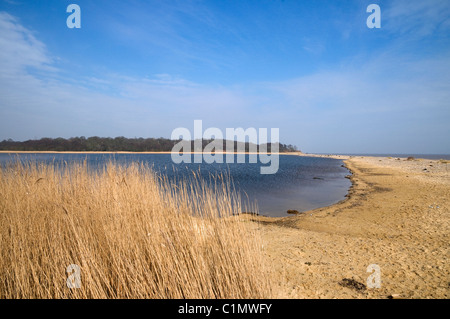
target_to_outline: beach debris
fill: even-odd
[[[69,213],[67,209],[63,206],[62,207],[62,208],[65,214],[68,215],[69,215]]]
[[[310,262],[306,262],[303,264],[310,266],[311,266],[312,263]]]
[[[260,213],[250,212],[245,211],[240,214],[246,214],[258,216],[259,214]]]
[[[402,299],[400,294],[392,294],[388,296],[388,299]]]
[[[296,210],[287,210],[287,213],[290,214],[300,214],[300,212]]]
[[[410,156],[409,158],[408,156],[406,160],[408,161],[411,161],[415,159],[414,157]]]
[[[353,278],[343,278],[339,283],[341,286],[357,290],[358,291],[362,291],[366,290],[366,286],[363,284],[357,281]]]

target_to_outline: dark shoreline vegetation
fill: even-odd
[[[117,151],[140,152],[170,152],[175,145],[182,140],[173,140],[165,138],[136,138],[114,137],[116,138],[94,136],[87,138],[82,136],[80,137],[73,137],[68,139],[62,138],[42,138],[38,140],[15,141],[11,139],[0,141],[0,150],[5,151],[74,151],[78,152],[101,151],[112,152]],[[243,151],[248,152],[254,150],[265,152],[271,152],[272,148],[272,143],[256,145],[252,143],[222,140],[223,150],[226,150],[227,143],[234,143],[234,151]],[[194,141],[183,141],[190,144],[191,151],[201,151],[209,144],[215,140],[202,139],[201,143],[202,147],[199,150]],[[297,146],[278,143],[279,152],[298,152]]]

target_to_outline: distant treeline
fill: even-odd
[[[81,152],[86,151],[102,151],[113,152],[118,151],[141,152],[152,151],[156,152],[171,151],[174,146],[182,140],[174,140],[163,138],[132,138],[118,137],[114,138],[96,137],[96,136],[87,138],[83,137],[75,137],[67,139],[61,138],[42,138],[38,140],[14,141],[10,139],[0,142],[0,150],[13,151],[77,151]],[[272,148],[271,143],[263,144],[261,146],[250,143],[238,142],[234,141],[234,152],[243,149],[247,152],[255,149],[259,151],[260,147],[265,145],[269,153]],[[279,152],[294,152],[298,151],[297,147],[290,144],[289,145],[278,143],[279,147]],[[194,148],[196,144],[192,141],[183,141],[190,144],[192,151],[202,151],[206,145],[210,144],[213,140],[202,140],[202,149]],[[223,139],[223,150],[226,150],[227,141]],[[188,144],[183,145],[188,146]]]

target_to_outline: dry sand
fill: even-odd
[[[310,211],[300,215],[282,218],[242,215],[241,218],[256,221],[248,224],[258,229],[264,240],[264,253],[280,287],[280,298],[387,298],[393,296],[397,298],[450,298],[449,238],[450,232],[450,163],[440,161],[421,159],[410,161],[395,158],[332,156],[343,160],[352,173],[353,186],[347,199],[335,205]],[[377,264],[381,270],[381,287],[360,289],[340,285],[343,279],[351,279],[365,286],[370,273],[366,269],[371,264]],[[330,156],[297,153],[296,155],[326,157]]]
[[[251,224],[258,228],[264,239],[264,252],[281,286],[281,298],[392,298],[450,298],[449,242],[450,228],[450,185],[449,164],[433,160],[417,160],[411,161],[374,157],[341,157],[352,172],[353,186],[347,199],[335,205],[284,218],[275,218],[246,216],[256,222]],[[381,288],[367,288],[367,279],[372,274],[366,271],[370,264],[379,265],[381,272]],[[352,286],[344,286],[340,284],[345,277],[366,286],[359,290]]]

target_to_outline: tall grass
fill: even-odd
[[[229,181],[220,177],[210,187],[199,179],[174,183],[156,175],[147,165],[135,164],[123,167],[110,162],[104,169],[90,171],[87,165],[73,163],[64,168],[56,164],[16,163],[0,170],[0,298],[267,298],[273,295],[262,257],[260,238],[240,219],[233,216],[241,210],[239,198],[229,188]],[[71,263],[80,267],[80,288],[69,288],[66,281],[70,274],[65,271]]]

